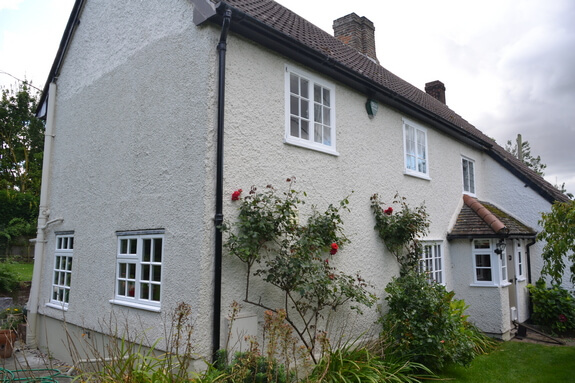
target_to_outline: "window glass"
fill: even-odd
[[[67,309],[69,301],[72,277],[72,272],[74,243],[74,239],[73,235],[58,235],[56,238],[56,244],[52,284],[52,290],[50,298],[50,303],[52,307]]]
[[[288,67],[286,69],[290,83],[286,87],[289,91],[285,99],[290,101],[288,105],[289,114],[286,118],[286,142],[297,145],[315,149],[330,153],[335,154],[335,126],[334,111],[332,107],[334,103],[334,85],[319,79],[308,73]]]
[[[114,303],[130,305],[159,307],[161,294],[162,276],[163,244],[163,236],[155,234],[139,234],[125,237],[119,236],[117,261],[116,294]]]
[[[428,177],[429,169],[427,149],[427,130],[412,122],[404,119],[404,138],[405,162],[406,174]]]
[[[466,158],[462,158],[463,185],[463,189],[465,193],[475,194],[474,167],[474,162]]]

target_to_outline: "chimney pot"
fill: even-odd
[[[379,62],[376,56],[375,43],[375,28],[373,23],[365,17],[361,17],[354,13],[352,13],[337,19],[333,22],[334,36],[347,45],[352,47],[379,63]]]
[[[446,100],[445,93],[446,88],[442,82],[438,80],[431,82],[425,84],[425,92],[432,96],[443,103],[446,104]]]

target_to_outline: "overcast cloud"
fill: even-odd
[[[279,2],[331,34],[333,20],[352,12],[370,19],[375,23],[377,54],[382,66],[423,90],[425,82],[440,80],[446,85],[447,105],[503,146],[519,133],[530,143],[533,155],[540,155],[543,163],[547,164],[546,179],[553,184],[565,182],[568,191],[575,193],[575,79],[575,0],[486,0],[479,2],[455,0],[356,0],[349,2],[336,2],[332,0],[279,0]],[[38,86],[43,87],[73,3],[73,0],[0,0],[0,70],[21,78],[25,76]],[[0,73],[0,85],[11,83],[13,79]]]

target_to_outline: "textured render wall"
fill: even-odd
[[[59,91],[56,103],[55,141],[50,205],[52,218],[63,217],[64,223],[50,226],[44,261],[40,313],[60,319],[62,311],[43,306],[50,298],[55,236],[54,231],[71,230],[75,232],[74,264],[69,309],[64,315],[69,323],[97,331],[111,310],[121,323],[129,313],[131,327],[141,326],[152,340],[163,335],[164,316],[182,300],[192,304],[196,325],[204,330],[197,333],[199,351],[205,353],[210,348],[212,256],[213,242],[213,155],[215,103],[216,47],[219,31],[210,27],[196,28],[192,22],[192,9],[188,1],[131,3],[103,1],[88,1],[58,80]],[[165,228],[162,303],[162,314],[112,305],[108,300],[113,298],[117,245],[116,231]]]
[[[369,198],[374,193],[379,193],[383,200],[391,203],[396,192],[407,198],[410,205],[415,206],[424,202],[432,220],[429,239],[444,240],[448,229],[459,209],[462,200],[461,155],[470,152],[468,148],[433,130],[428,130],[430,171],[431,181],[404,175],[402,115],[381,104],[375,119],[369,119],[365,110],[366,97],[336,83],[337,149],[340,155],[335,156],[299,147],[284,144],[284,76],[286,64],[297,65],[284,58],[260,53],[259,48],[244,40],[233,37],[228,45],[227,100],[226,106],[225,207],[226,220],[234,220],[237,204],[230,200],[231,193],[238,188],[248,191],[253,184],[261,188],[270,183],[282,191],[286,186],[285,178],[293,176],[297,178],[296,189],[308,192],[309,200],[322,210],[350,194],[350,213],[343,214],[346,235],[352,242],[337,254],[337,265],[349,273],[358,272],[375,287],[374,292],[382,299],[384,295],[384,288],[398,270],[395,259],[387,252],[373,228],[374,224]],[[244,265],[227,255],[224,259],[224,310],[234,300],[241,301],[243,297]],[[364,316],[351,320],[345,310],[342,316],[359,329],[369,328],[377,317],[376,308],[366,311]],[[252,300],[270,296],[265,286],[256,283],[252,288]],[[263,313],[245,303],[244,309],[258,313],[261,322]],[[300,213],[300,220],[305,218],[311,205],[306,205]],[[448,267],[446,273],[450,289],[453,271]],[[446,265],[450,264],[450,254],[446,254]],[[448,249],[448,243],[444,241],[444,249]],[[466,272],[472,276],[472,268]]]

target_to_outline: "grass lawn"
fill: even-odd
[[[12,263],[14,264],[10,264],[10,268],[19,274],[21,283],[22,282],[28,282],[32,280],[33,268],[34,264],[32,263]]]
[[[533,383],[562,382],[575,382],[575,347],[561,346],[551,346],[510,341],[501,344],[499,348],[487,355],[477,357],[468,368],[457,366],[450,366],[439,376],[457,382],[480,383],[495,383],[510,382]]]

